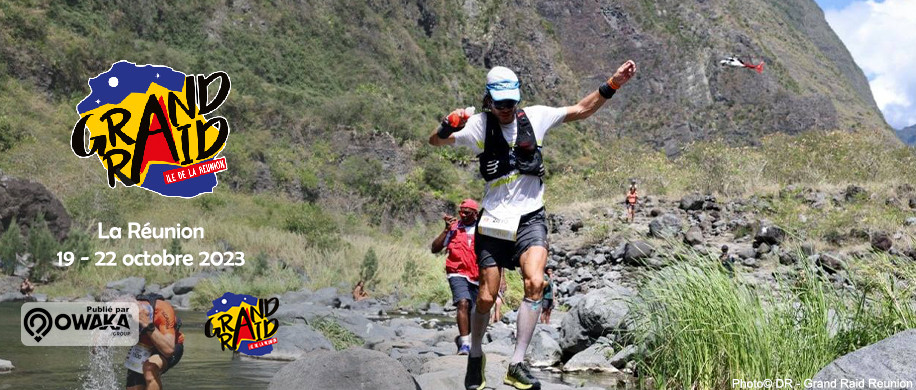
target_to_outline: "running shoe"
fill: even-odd
[[[510,365],[503,383],[509,385],[521,390],[540,390],[541,386],[539,381],[530,374],[530,369],[527,364],[523,362],[521,362]]]
[[[479,357],[468,357],[467,369],[465,379],[465,388],[468,390],[480,390],[484,389],[486,385],[485,377],[486,359],[484,354]]]

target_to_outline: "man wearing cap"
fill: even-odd
[[[446,260],[446,272],[453,298],[453,303],[457,308],[457,322],[460,334],[456,340],[459,355],[467,355],[470,350],[470,315],[478,294],[478,271],[477,260],[474,250],[475,233],[479,206],[473,199],[466,199],[459,205],[459,218],[447,215],[443,217],[445,221],[445,229],[431,244],[431,253],[440,253],[444,247],[449,251]]]
[[[560,124],[587,118],[597,111],[622,86],[636,73],[636,64],[626,60],[609,79],[574,105],[565,107],[531,106],[521,109],[517,106],[521,100],[519,79],[511,69],[498,66],[489,70],[483,104],[484,112],[470,116],[461,108],[449,114],[463,119],[455,126],[447,119],[429,136],[429,144],[436,146],[448,145],[467,146],[479,155],[481,176],[487,181],[481,214],[476,231],[475,250],[480,270],[480,292],[471,317],[471,345],[465,379],[465,388],[479,390],[485,387],[486,360],[481,347],[482,338],[488,325],[489,313],[499,289],[499,267],[510,269],[520,268],[524,283],[525,297],[518,311],[516,345],[504,383],[519,389],[540,389],[540,382],[532,376],[524,358],[540,314],[547,254],[546,243],[547,228],[543,201],[545,169],[540,149],[548,130]]]

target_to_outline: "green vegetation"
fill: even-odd
[[[325,317],[317,319],[309,323],[312,328],[321,333],[331,342],[335,350],[339,351],[347,349],[354,346],[362,346],[364,342],[360,337],[346,329],[333,319]]]
[[[21,235],[21,231],[14,216],[9,226],[0,237],[0,258],[3,262],[3,272],[8,275],[14,273],[17,260],[16,254],[25,254],[26,247]]]
[[[631,308],[636,314],[635,335],[638,343],[649,351],[640,359],[641,370],[654,379],[658,388],[730,388],[732,378],[764,379],[769,378],[791,378],[798,381],[811,377],[825,365],[841,355],[913,326],[916,322],[916,308],[908,303],[914,287],[900,289],[888,275],[893,271],[913,278],[916,266],[896,267],[887,256],[878,256],[857,262],[867,267],[856,273],[855,292],[839,292],[819,273],[812,269],[802,269],[794,280],[783,280],[776,291],[748,282],[739,274],[732,277],[714,259],[687,252],[678,256],[683,260],[647,278]]]

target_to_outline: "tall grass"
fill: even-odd
[[[634,331],[637,342],[645,351],[639,363],[643,379],[653,377],[658,388],[689,388],[714,389],[731,388],[732,379],[759,380],[790,377],[799,383],[841,355],[912,326],[915,317],[914,308],[906,304],[913,291],[894,291],[894,281],[871,276],[861,278],[876,287],[859,290],[851,295],[837,292],[822,276],[812,270],[803,270],[795,281],[782,281],[776,290],[743,282],[740,274],[732,276],[713,259],[691,254],[688,258],[647,278],[631,309],[635,312]],[[890,261],[887,257],[877,261]]]

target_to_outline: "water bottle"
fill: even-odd
[[[457,112],[449,114],[447,119],[450,126],[457,129],[463,120],[467,120],[470,116],[474,115],[476,111],[475,107],[471,106],[465,108],[463,115]]]

